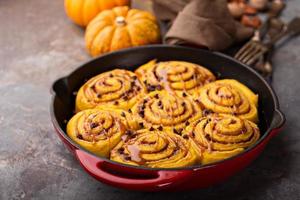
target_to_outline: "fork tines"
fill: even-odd
[[[241,62],[248,65],[252,65],[256,63],[260,57],[264,55],[268,50],[268,49],[265,45],[258,41],[251,40],[245,45],[236,53],[234,57]]]

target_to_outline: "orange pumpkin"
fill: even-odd
[[[105,53],[120,49],[143,45],[152,44],[160,42],[160,33],[159,26],[155,17],[151,13],[144,11],[136,9],[130,9],[126,6],[121,7],[116,7],[111,10],[105,10],[100,13],[91,21],[87,27],[85,35],[86,45],[87,49],[92,56],[96,56]]]
[[[65,10],[69,18],[77,24],[81,26],[85,26],[100,12],[107,9],[110,9],[117,6],[124,6],[129,5],[130,1],[131,0],[65,0]]]

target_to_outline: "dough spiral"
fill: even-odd
[[[143,129],[131,134],[127,138],[122,141],[112,150],[110,159],[121,163],[139,166],[145,166],[155,168],[172,168],[189,166],[195,164],[197,157],[195,152],[190,146],[189,141],[182,138],[181,136],[156,130],[151,130]]]
[[[221,114],[214,114],[207,117],[204,117],[187,127],[185,132],[184,137],[188,136],[192,141],[194,147],[199,154],[202,155],[202,164],[206,164],[214,162],[228,158],[233,156],[241,152],[246,148],[254,144],[258,140],[260,136],[260,132],[256,124],[250,121],[239,118],[231,115]]]
[[[194,102],[191,98],[187,97],[181,97],[174,95],[170,94],[164,90],[159,92],[153,92],[149,94],[139,101],[137,103],[132,109],[133,114],[140,126],[140,128],[152,128],[162,130],[169,130],[175,133],[180,134],[183,129],[190,123],[202,117],[202,111],[198,104]]]
[[[137,69],[135,72],[147,87],[148,91],[161,90],[167,90],[170,94],[170,92],[174,92],[179,95],[185,92],[189,94],[193,94],[197,92],[199,88],[206,84],[215,80],[215,76],[207,69],[199,65],[187,62],[179,61],[159,62],[157,63],[153,60]]]
[[[77,143],[84,148],[100,156],[108,157],[111,149],[117,145],[125,133],[127,129],[133,128],[130,119],[131,119],[129,114],[122,111],[118,111],[94,109],[88,109],[78,113],[74,116],[70,120],[67,125],[67,133],[71,139]]]
[[[257,96],[249,89],[245,86],[238,82],[234,80],[220,80],[206,85],[202,88],[201,88],[199,92],[199,96],[196,96],[196,100],[210,113],[216,113],[231,114],[239,117],[245,119],[250,120],[254,122],[258,122],[257,103]]]
[[[145,93],[145,89],[138,79],[136,75],[132,72],[125,70],[117,69],[112,71],[103,73],[96,76],[87,81],[79,90],[76,99],[76,111],[79,111],[87,109],[94,108],[100,106],[123,109],[127,110],[132,107],[141,96]]]

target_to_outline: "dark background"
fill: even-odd
[[[65,15],[63,8],[63,0],[0,0],[0,199],[124,199],[141,199],[145,200],[174,199],[198,199],[265,200],[300,199],[300,119],[300,86],[299,82],[300,70],[300,37],[291,41],[277,51],[274,58],[275,72],[273,85],[280,99],[281,107],[287,118],[287,122],[285,128],[277,137],[273,139],[259,158],[249,167],[223,184],[212,188],[192,192],[178,193],[146,193],[127,191],[110,187],[97,181],[84,172],[72,155],[68,152],[55,134],[49,117],[50,87],[54,80],[71,72],[81,63],[89,59],[84,47],[83,30],[70,22]],[[283,15],[284,19],[288,20],[295,16],[300,14],[300,0],[288,0],[288,6]]]

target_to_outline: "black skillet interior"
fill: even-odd
[[[55,117],[61,129],[65,132],[66,122],[74,115],[75,99],[76,93],[81,86],[90,78],[98,74],[118,68],[134,71],[139,66],[153,59],[160,61],[176,60],[185,61],[196,63],[206,67],[210,70],[220,79],[228,78],[235,79],[243,83],[259,95],[259,117],[260,121],[259,126],[262,134],[265,134],[272,120],[274,112],[274,104],[276,104],[276,98],[272,94],[269,87],[262,77],[249,68],[237,62],[229,57],[217,53],[213,53],[208,51],[191,48],[173,46],[159,45],[155,45],[151,46],[128,49],[108,54],[85,63],[67,77],[60,79],[53,84],[53,89],[56,94],[54,101],[54,107],[53,109]]]

